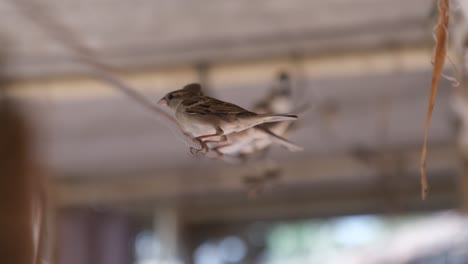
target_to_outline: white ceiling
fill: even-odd
[[[47,15],[65,25],[83,42],[97,51],[100,57],[121,67],[156,66],[271,57],[292,53],[317,53],[398,46],[420,44],[430,41],[431,27],[428,23],[433,2],[426,0],[332,0],[324,1],[292,0],[254,1],[247,0],[231,1],[147,0],[130,1],[122,0],[40,0],[9,1],[0,2],[0,33],[6,40],[11,57],[7,72],[15,76],[28,76],[47,75],[77,71],[77,66],[66,56],[70,54],[61,45],[48,37],[35,21],[28,21],[12,3],[22,3],[39,2],[42,8],[34,7],[34,15],[40,15],[42,10],[46,10]]]

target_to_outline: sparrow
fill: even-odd
[[[227,135],[245,130],[258,125],[268,123],[297,120],[298,116],[289,114],[258,114],[247,110],[234,104],[203,95],[201,87],[198,83],[193,83],[187,85],[182,89],[171,92],[165,95],[158,103],[166,106],[174,112],[178,124],[183,131],[199,141],[202,145],[202,149],[198,150],[191,149],[191,151],[208,151],[207,143],[222,143],[227,142]]]

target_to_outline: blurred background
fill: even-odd
[[[306,150],[293,153],[278,147],[247,160],[241,165],[194,156],[154,115],[109,85],[93,78],[93,68],[74,59],[72,50],[52,38],[11,1],[0,1],[1,76],[4,80],[0,94],[0,170],[4,197],[0,217],[14,226],[29,209],[18,201],[31,193],[33,201],[42,201],[36,193],[45,192],[48,201],[44,211],[45,237],[40,251],[46,263],[71,264],[145,264],[180,263],[194,264],[281,263],[399,263],[418,264],[435,263],[468,264],[468,220],[462,212],[468,207],[468,178],[463,143],[465,117],[453,109],[454,88],[445,79],[441,83],[430,131],[428,166],[430,192],[427,201],[420,200],[419,160],[432,71],[433,29],[437,19],[436,0],[341,0],[313,1],[303,0],[239,1],[139,0],[35,0],[51,17],[63,24],[96,53],[99,60],[119,70],[119,77],[155,103],[165,94],[192,82],[201,82],[206,94],[251,109],[260,101],[272,102],[268,96],[279,87],[287,86],[289,108],[308,105],[285,136]],[[451,24],[451,56],[463,77],[466,26],[463,5],[454,1]],[[1,234],[10,242],[17,234],[6,223]],[[15,185],[15,179],[26,179]]]

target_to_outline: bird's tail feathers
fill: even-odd
[[[268,123],[286,121],[293,121],[298,119],[298,117],[297,115],[289,114],[261,114],[256,116],[257,117],[263,121],[262,123]]]
[[[278,144],[285,148],[291,152],[299,152],[304,150],[305,149],[301,147],[280,136],[279,136],[272,132],[267,129],[263,129],[264,132],[268,134],[273,141]]]

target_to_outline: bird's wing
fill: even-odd
[[[241,114],[250,115],[255,115],[255,114],[241,107],[231,103],[225,102],[214,98],[203,96],[195,97],[184,100],[182,103],[186,108],[186,113],[192,114],[213,115],[223,117],[227,115],[237,115]]]

